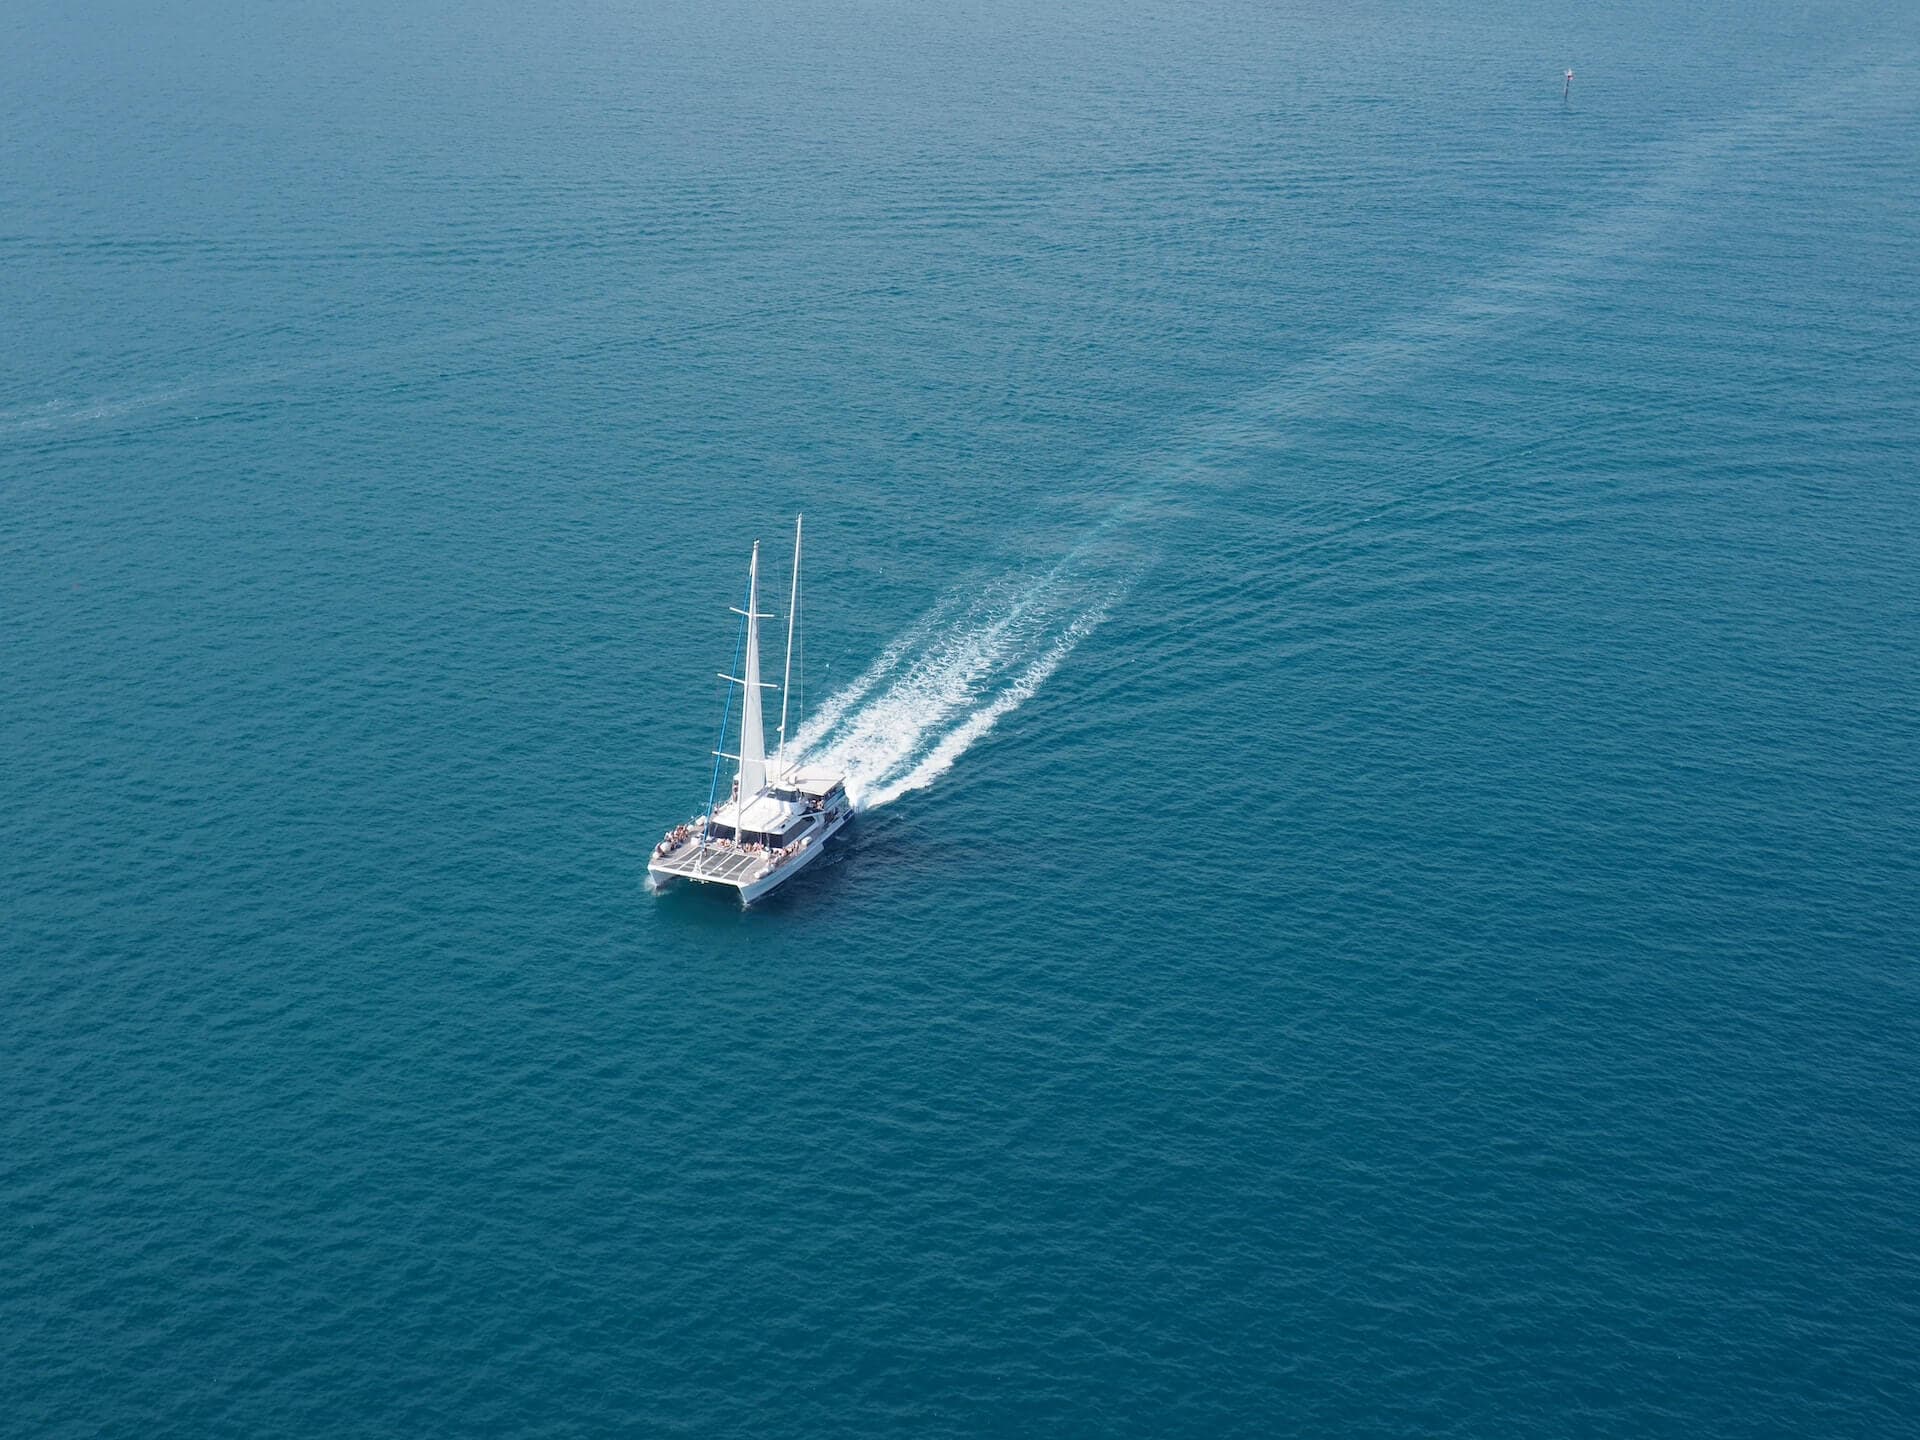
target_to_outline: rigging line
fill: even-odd
[[[727,685],[725,703],[718,737],[715,746],[715,756],[708,803],[702,832],[701,849],[705,848],[710,837],[719,776],[726,729],[730,719],[733,694],[733,687]],[[736,643],[736,652],[729,670],[738,668],[748,623],[745,612],[751,610],[752,598],[752,578],[750,573],[748,593],[743,602],[742,617]]]

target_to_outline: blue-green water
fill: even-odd
[[[1909,6],[1441,5],[449,5],[49,7],[0,14],[0,1406],[14,1435],[1124,1434],[1893,1434],[1920,1426],[1920,186],[1920,19]],[[809,516],[808,705],[869,801],[835,853],[760,908],[642,887],[651,843],[700,805],[748,542],[781,547],[795,510]]]

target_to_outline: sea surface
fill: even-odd
[[[1920,14],[1898,3],[854,3],[22,3],[0,9],[0,1421],[8,1436],[1892,1436],[1920,1433]],[[803,743],[850,772],[865,810],[824,859],[759,907],[643,883],[660,832],[702,809],[749,545],[761,538],[778,611],[795,513],[807,515]]]

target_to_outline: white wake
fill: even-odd
[[[1006,715],[1033,697],[1122,597],[1126,583],[1100,585],[1087,577],[1099,554],[1180,493],[1205,484],[1237,454],[1286,443],[1294,426],[1368,398],[1399,376],[1439,366],[1497,336],[1504,324],[1550,316],[1568,297],[1687,214],[1691,197],[1737,158],[1849,113],[1854,100],[1894,90],[1884,67],[1836,85],[1824,81],[1721,123],[1650,146],[1636,177],[1623,179],[1614,193],[1483,272],[1466,276],[1450,290],[1232,399],[1160,448],[1125,482],[1111,510],[1052,571],[1033,579],[1000,581],[978,597],[955,591],[888,647],[859,677],[829,697],[795,735],[795,753],[846,775],[856,809],[875,809],[938,780]]]
[[[829,697],[795,735],[795,749],[811,763],[843,772],[856,809],[869,811],[933,783],[1006,715],[1033,697],[1085,637],[1103,622],[1118,593],[1110,586],[1094,599],[1069,561],[1026,583],[1002,581],[971,600],[956,592],[938,604],[851,683]]]

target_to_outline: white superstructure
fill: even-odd
[[[759,612],[758,541],[751,554],[746,608],[742,611],[741,674],[720,676],[741,693],[736,753],[724,749],[733,709],[731,690],[723,719],[707,813],[669,832],[656,848],[647,869],[657,884],[677,878],[732,887],[747,905],[790,878],[818,855],[826,842],[852,815],[843,775],[805,766],[787,753],[789,706],[798,608],[802,529],[797,519],[778,750],[771,762],[765,753],[762,690],[776,688],[760,680],[759,621],[774,617]],[[716,804],[721,760],[736,761],[732,791],[724,802]]]

